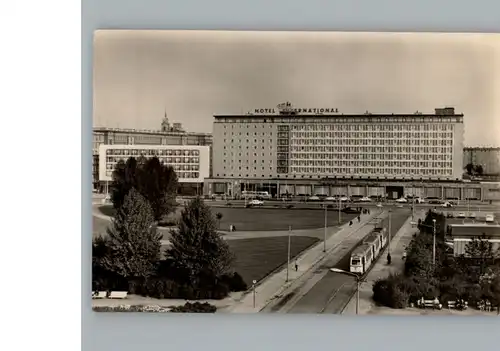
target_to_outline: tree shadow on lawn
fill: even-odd
[[[282,266],[286,264],[288,252],[288,236],[283,236],[279,237],[272,237],[245,239],[231,240],[227,241],[235,257],[233,268],[240,274],[249,287],[252,285],[252,280],[260,281],[268,275]],[[290,269],[294,269],[294,258],[303,251],[317,243],[319,239],[311,237],[297,236],[292,236],[290,248],[291,265]]]

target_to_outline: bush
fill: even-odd
[[[398,309],[406,308],[411,302],[415,303],[419,299],[423,297],[427,299],[433,298],[438,295],[435,287],[430,283],[423,280],[412,279],[399,274],[395,275],[391,274],[390,276],[384,279],[380,279],[376,281],[373,287],[373,299],[377,304],[388,307]]]
[[[244,291],[248,289],[247,285],[243,279],[239,274],[235,272],[231,275],[227,275],[222,277],[222,282],[227,285],[230,291],[238,292],[239,291]]]
[[[208,303],[198,303],[200,302],[191,303],[187,302],[186,305],[173,307],[170,312],[179,313],[215,313],[217,309],[216,306],[212,305]]]

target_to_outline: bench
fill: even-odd
[[[457,309],[466,310],[468,307],[468,303],[469,302],[461,300],[463,301],[447,301],[448,310],[449,309]]]
[[[125,291],[112,291],[109,296],[110,299],[123,299],[127,298],[127,294],[129,294]]]
[[[103,299],[107,297],[107,292],[105,291],[99,291],[97,292],[93,292],[92,294],[92,298],[95,299]]]
[[[442,309],[442,305],[437,299],[431,300],[424,300],[423,298],[417,302],[420,308],[431,308],[440,310]]]

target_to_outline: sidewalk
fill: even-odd
[[[399,273],[404,271],[404,260],[401,258],[406,247],[411,241],[413,234],[419,230],[415,227],[413,229],[411,224],[412,220],[411,215],[393,238],[390,244],[392,260],[391,265],[387,265],[386,256],[387,250],[381,255],[368,275],[365,280],[361,285],[359,295],[359,314],[373,314],[373,310],[376,306],[372,299],[373,293],[372,289],[374,284],[378,279],[387,277],[391,273]],[[356,295],[354,295],[342,313],[344,315],[356,315]],[[425,211],[415,212],[415,223],[419,218],[423,220],[425,216]]]
[[[330,233],[338,228],[328,228],[329,232],[329,238],[326,242],[327,252],[323,252],[324,243],[320,242],[310,249],[300,255],[296,260],[299,267],[298,272],[290,266],[289,273],[289,279],[286,283],[287,270],[286,265],[281,270],[265,279],[255,287],[255,308],[254,305],[254,295],[251,289],[233,307],[224,312],[241,313],[256,313],[263,309],[272,299],[278,296],[297,280],[323,259],[341,243],[348,236],[370,222],[373,218],[383,216],[385,212],[374,211],[369,215],[366,214],[361,216],[361,222],[353,221],[353,224],[350,228],[348,223],[344,224],[334,236]]]

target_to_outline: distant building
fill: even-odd
[[[483,174],[487,176],[500,176],[500,147],[465,147],[463,151],[463,161],[464,167],[468,164],[472,164],[476,166],[481,165],[483,169]]]
[[[187,195],[202,194],[204,179],[209,176],[210,162],[210,146],[181,145],[101,145],[99,149],[99,178],[104,187],[106,192],[109,183],[112,179],[112,173],[117,163],[121,160],[125,161],[131,157],[139,157],[143,156],[147,158],[158,157],[161,162],[172,166],[177,174],[179,183],[179,193]]]
[[[449,225],[450,229],[450,235],[453,241],[454,256],[458,256],[465,255],[465,249],[468,243],[474,238],[479,238],[484,235],[488,238],[488,241],[492,242],[493,250],[500,248],[500,225],[496,224],[474,223],[466,223],[462,224],[453,224]]]
[[[182,125],[179,123],[170,124],[166,114],[161,123],[161,130],[140,130],[134,129],[104,128],[98,127],[93,129],[93,185],[94,191],[102,192],[105,191],[104,187],[104,183],[100,181],[99,174],[99,150],[101,145],[161,145],[177,145],[212,146],[212,135],[208,133],[197,133],[187,132],[182,129]]]

